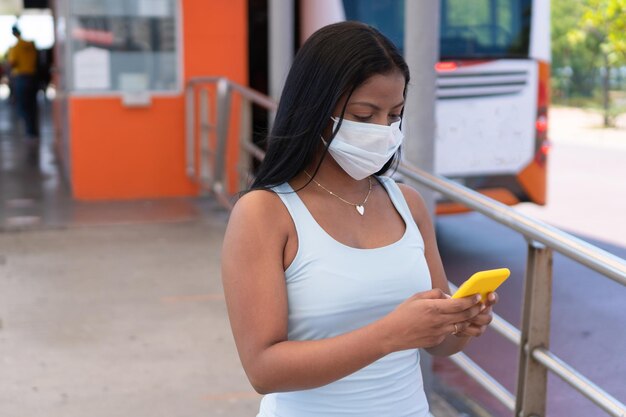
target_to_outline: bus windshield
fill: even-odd
[[[440,60],[461,59],[528,58],[529,47],[532,5],[532,0],[441,0],[440,43]],[[379,0],[375,1],[343,0],[347,19],[365,22],[377,28],[388,37],[402,50],[404,46],[404,0]]]
[[[528,58],[529,46],[531,11],[531,0],[441,0],[440,59],[505,58],[519,57]]]

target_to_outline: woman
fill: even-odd
[[[324,27],[311,36],[296,55],[282,94],[266,156],[250,191],[238,201],[231,215],[223,247],[223,281],[231,325],[242,364],[253,387],[263,395],[259,417],[350,416],[429,416],[416,349],[423,348],[436,355],[449,355],[460,351],[470,338],[481,335],[491,319],[491,306],[498,298],[491,293],[485,306],[475,297],[451,300],[434,233],[424,202],[415,190],[381,175],[390,168],[402,141],[400,125],[409,77],[408,67],[395,46],[376,29],[356,22],[344,22]]]

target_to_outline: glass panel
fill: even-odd
[[[71,2],[72,14],[70,21],[70,42],[73,55],[74,76],[73,85],[74,90],[104,91],[170,91],[178,89],[177,20],[175,14],[175,0],[79,0]]]
[[[440,55],[442,59],[476,59],[491,58],[528,57],[532,0],[441,0]],[[387,36],[402,50],[404,46],[404,0],[343,0],[347,20],[361,21],[374,26]]]
[[[528,57],[532,0],[442,0],[440,39],[440,55],[442,59],[502,58],[511,57]]]
[[[366,23],[376,28],[384,34],[402,51],[404,46],[404,0],[378,0],[374,1],[352,0],[344,0],[344,4],[346,19],[358,21]]]

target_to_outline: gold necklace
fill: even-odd
[[[304,173],[318,186],[333,196],[337,198],[346,204],[354,206],[357,212],[362,216],[364,215],[365,211],[365,206],[370,196],[372,189],[372,182],[371,177],[368,177],[369,185],[369,189],[367,194],[363,202],[359,204],[350,202],[341,197],[325,187],[317,181],[304,169]]]

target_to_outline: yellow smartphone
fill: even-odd
[[[487,294],[496,290],[510,275],[510,270],[507,268],[501,268],[499,269],[487,270],[477,272],[473,275],[461,285],[452,297],[453,298],[462,298],[476,294],[480,294],[483,302],[486,301]]]

